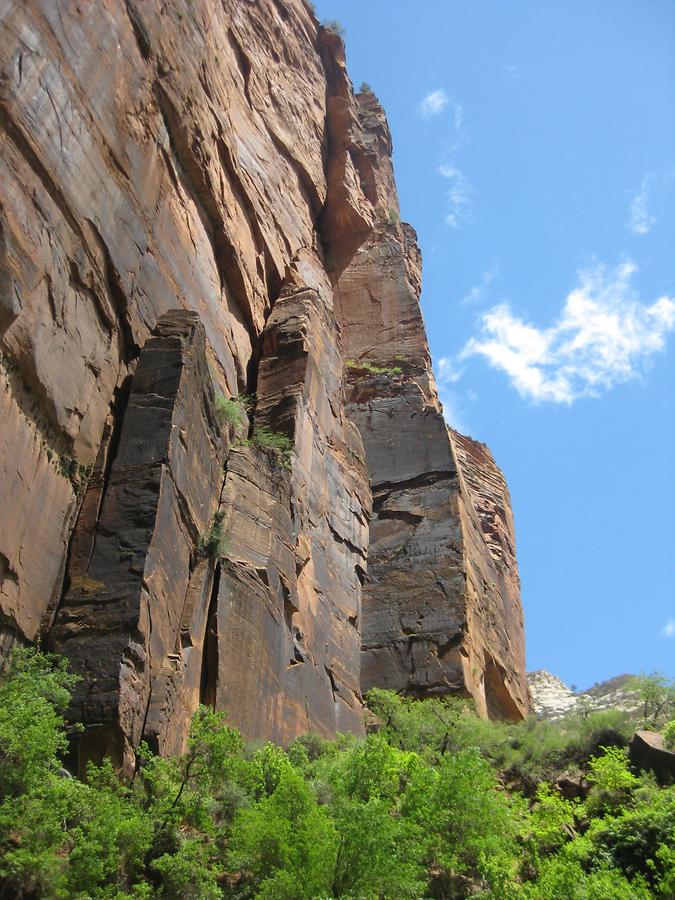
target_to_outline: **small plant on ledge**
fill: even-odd
[[[370,375],[385,375],[391,377],[400,375],[404,372],[400,366],[384,367],[380,367],[373,364],[366,360],[364,361],[350,359],[346,359],[346,367],[349,369],[364,371]]]
[[[240,446],[253,446],[269,455],[276,464],[282,468],[290,470],[293,450],[293,443],[291,438],[283,432],[278,432],[265,425],[258,425],[253,428],[251,437],[240,441]]]
[[[248,423],[248,412],[252,404],[252,398],[245,394],[242,394],[237,397],[229,398],[225,397],[222,393],[217,393],[215,403],[216,413],[221,424],[226,424],[237,428]]]
[[[206,533],[200,536],[197,545],[197,549],[200,554],[212,558],[216,558],[224,555],[227,551],[227,542],[222,533],[224,516],[224,511],[219,511],[214,514],[210,528]]]

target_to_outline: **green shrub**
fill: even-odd
[[[527,826],[528,830],[528,837],[536,855],[548,854],[558,849],[569,840],[575,825],[576,815],[580,813],[579,803],[567,800],[561,796],[560,791],[550,785],[543,783],[537,789],[535,800]]]
[[[553,760],[579,759],[611,719],[511,724],[484,722],[457,698],[417,700],[374,689],[367,700],[381,722],[380,731],[365,738],[341,734],[332,742],[311,734],[296,739],[287,751],[271,743],[250,749],[221,714],[201,706],[194,717],[183,756],[161,758],[141,744],[134,784],[121,783],[110,762],[89,767],[87,784],[58,771],[67,743],[64,715],[75,680],[61,660],[28,649],[14,652],[0,682],[0,894],[7,897],[104,900],[260,897],[270,900],[482,897],[491,900],[644,900],[649,897],[671,898],[675,890],[675,787],[660,788],[652,776],[635,777],[627,766],[624,749],[614,746],[586,759],[592,790],[585,804],[564,799],[549,780],[538,783],[531,803],[504,783],[504,765],[554,775]]]
[[[203,554],[215,558],[227,554],[227,542],[222,533],[223,529],[224,511],[218,511],[214,514],[209,531],[200,537],[197,546],[198,551]]]
[[[587,810],[593,813],[621,810],[630,800],[633,792],[639,784],[638,778],[629,771],[627,754],[625,750],[617,747],[603,747],[601,755],[589,760],[588,780],[593,786],[586,806]]]
[[[268,454],[277,464],[283,468],[290,469],[292,460],[293,442],[289,436],[282,432],[275,431],[268,426],[262,425],[258,425],[254,427],[252,435],[250,439],[250,443],[260,450]]]
[[[362,360],[346,359],[346,366],[348,369],[362,371],[374,376],[385,375],[392,377],[397,375],[401,375],[403,371],[400,366],[384,367],[379,367],[366,360]]]
[[[68,672],[67,661],[55,655],[42,654],[28,648],[16,648],[6,664],[0,684],[0,799],[15,797],[30,790],[41,782],[46,773],[53,773],[59,766],[58,757],[65,752],[67,745],[63,716],[78,678]]]
[[[647,725],[654,728],[659,724],[670,717],[671,712],[675,711],[675,681],[667,677],[660,672],[655,671],[649,675],[635,676],[626,683],[626,688],[637,692],[642,703],[644,720]]]
[[[647,878],[654,884],[660,879],[673,877],[672,858],[660,848],[675,846],[675,788],[671,787],[662,790],[652,789],[650,800],[643,798],[631,808],[621,808],[617,814],[593,819],[583,841],[579,843],[576,854],[585,866],[592,867],[600,861],[625,873],[628,877],[639,876]]]
[[[248,414],[252,405],[252,400],[247,394],[242,394],[234,398],[227,398],[221,393],[217,393],[215,403],[217,416],[221,424],[226,424],[238,430],[248,426]]]
[[[664,741],[667,748],[671,749],[675,749],[675,720],[672,720],[666,724],[663,730]]]

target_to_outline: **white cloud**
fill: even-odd
[[[675,637],[675,619],[670,619],[666,624],[662,630],[662,635],[667,638],[671,638]]]
[[[476,305],[482,302],[485,298],[490,286],[495,279],[499,277],[499,268],[496,263],[490,269],[483,272],[479,283],[471,288],[460,300],[460,305],[467,306]]]
[[[558,319],[549,328],[541,329],[527,323],[512,313],[507,303],[495,306],[480,317],[481,334],[467,343],[460,355],[460,360],[475,355],[484,356],[491,366],[505,372],[521,396],[532,401],[570,404],[579,398],[595,396],[617,384],[637,378],[646,370],[653,355],[663,350],[667,333],[675,328],[675,299],[664,296],[648,306],[641,303],[630,283],[636,267],[628,261],[612,272],[601,266],[579,273],[579,283],[568,295]]]
[[[441,357],[436,363],[435,368],[439,397],[443,406],[444,417],[447,423],[461,433],[468,434],[471,430],[466,420],[462,401],[452,386],[461,378],[463,371],[457,367],[456,361],[448,357]]]
[[[436,372],[439,385],[446,385],[457,382],[462,377],[462,370],[458,368],[455,361],[447,357],[441,357],[436,364]]]
[[[417,106],[417,113],[423,118],[429,118],[440,114],[447,106],[450,102],[450,98],[442,88],[440,88],[427,94]]]
[[[474,190],[466,177],[457,166],[452,163],[446,163],[439,166],[438,173],[450,181],[450,187],[447,193],[449,204],[449,209],[445,217],[446,223],[456,230],[471,222],[473,218],[473,200]]]
[[[630,205],[630,213],[627,227],[634,235],[643,235],[648,233],[656,222],[656,217],[649,212],[650,190],[650,183],[653,176],[649,173],[644,176],[641,185],[640,190],[634,195]]]

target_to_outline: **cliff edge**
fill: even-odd
[[[530,712],[512,520],[505,482],[486,448],[447,429],[438,401],[419,304],[421,261],[413,228],[400,222],[386,118],[373,94],[353,94],[340,36],[321,26],[302,0],[190,0],[79,4],[39,0],[6,6],[0,14],[0,415],[0,645],[38,641],[66,655],[81,678],[70,713],[86,726],[76,748],[81,764],[108,754],[129,771],[141,738],[165,754],[181,751],[191,715],[200,701],[224,710],[246,736],[287,742],[301,732],[363,731],[362,691],[377,684],[421,695],[451,691],[473,696],[483,714],[514,719]]]

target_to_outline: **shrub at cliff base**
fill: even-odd
[[[110,764],[90,766],[85,784],[61,768],[68,741],[63,715],[75,680],[62,661],[27,649],[15,652],[0,684],[0,898],[158,898],[306,900],[337,898],[530,898],[536,900],[627,900],[675,897],[675,788],[659,788],[653,778],[630,770],[622,743],[625,721],[603,715],[552,723],[510,725],[480,721],[463,703],[452,699],[415,701],[377,690],[369,694],[369,704],[381,723],[379,731],[363,739],[345,735],[332,742],[307,734],[285,750],[275,746],[249,747],[221,715],[202,707],[193,722],[186,754],[165,760],[140,747],[137,774],[131,786],[120,782]],[[570,764],[582,768],[589,789],[585,798],[565,799],[553,783],[556,772]],[[598,739],[613,734],[616,742],[600,750]]]

